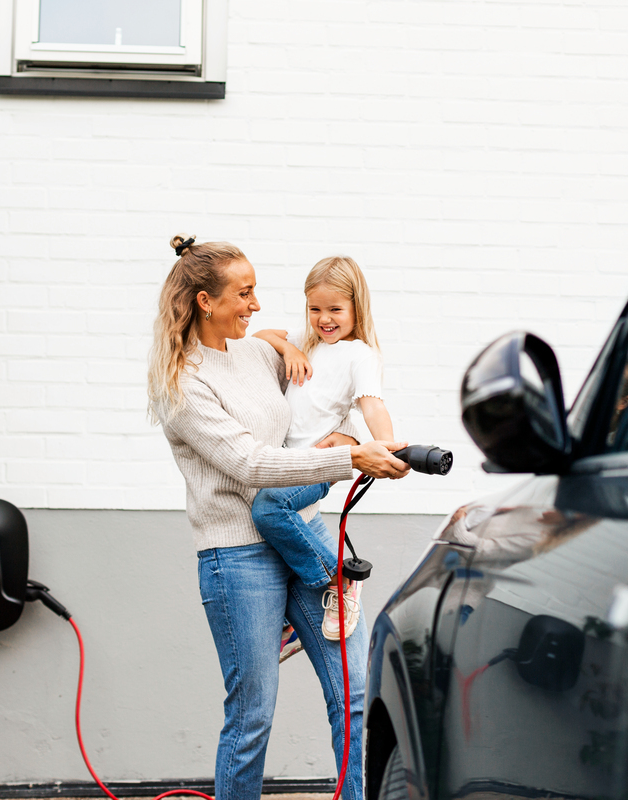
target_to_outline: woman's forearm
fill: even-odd
[[[298,450],[269,445],[259,441],[221,406],[216,397],[208,392],[201,382],[191,381],[186,387],[186,404],[166,426],[168,435],[184,443],[216,469],[246,486],[256,488],[310,484],[326,481],[349,480],[352,476],[352,460],[349,446],[318,450],[314,449]],[[281,441],[285,433],[284,429],[273,432],[274,441]]]
[[[410,467],[393,456],[391,452],[403,448],[406,443],[393,443],[371,442],[351,447],[347,445],[332,448],[299,450],[270,445],[255,439],[251,432],[230,414],[202,380],[190,379],[185,385],[186,402],[182,409],[163,426],[174,444],[190,447],[190,458],[197,454],[215,469],[245,485],[254,488],[311,484],[326,481],[350,480],[353,476],[352,467],[375,477],[402,477]],[[268,440],[279,444],[285,435],[282,422],[278,419],[268,430]]]

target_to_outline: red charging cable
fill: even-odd
[[[80,710],[84,669],[84,649],[82,637],[79,628],[71,617],[68,620],[72,626],[78,639],[80,655],[80,663],[76,705],[75,720],[78,743],[84,761],[93,779],[104,793],[112,800],[119,800],[104,784],[100,779],[93,768],[87,755],[83,742],[80,721]],[[206,800],[215,800],[214,798],[206,794],[193,790],[178,789],[162,793],[152,800],[159,800],[171,795],[191,795],[203,798]]]
[[[337,575],[338,579],[338,606],[340,641],[343,675],[345,716],[344,745],[342,763],[337,785],[333,800],[339,800],[348,765],[350,746],[351,723],[350,702],[350,686],[344,621],[343,574],[344,548],[347,514],[344,514],[341,519],[339,530],[338,561]],[[347,496],[343,511],[346,512],[358,487],[366,477],[362,472],[352,486]]]
[[[339,800],[348,765],[350,746],[351,718],[350,709],[350,686],[344,622],[344,601],[341,602],[342,577],[344,554],[345,531],[347,514],[342,517],[339,529],[338,570],[337,574],[339,582],[338,595],[339,600],[338,607],[341,656],[342,661],[345,716],[344,745],[342,763],[337,785],[333,800]],[[72,617],[67,617],[75,632],[78,640],[80,655],[80,662],[75,717],[76,732],[79,746],[84,762],[92,777],[102,791],[112,800],[121,800],[112,793],[99,778],[92,766],[85,749],[82,736],[80,718],[80,711],[84,670],[84,647],[82,637],[79,629]],[[176,789],[158,795],[152,800],[158,800],[173,795],[188,795],[200,797],[206,800],[216,800],[208,795],[194,790]],[[343,511],[346,511],[358,487],[366,476],[362,473],[354,483],[347,497]]]

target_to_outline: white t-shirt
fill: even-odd
[[[336,429],[358,399],[365,396],[382,397],[382,365],[379,353],[360,339],[350,341],[340,341],[333,344],[319,343],[309,357],[313,370],[313,376],[301,386],[289,383],[285,395],[292,412],[292,421],[286,437],[286,447],[300,449],[313,447]],[[288,342],[302,348],[303,333],[288,332]]]

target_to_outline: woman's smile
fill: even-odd
[[[209,346],[224,350],[226,346],[225,339],[238,339],[244,337],[250,322],[252,314],[261,308],[255,294],[256,279],[253,267],[247,260],[238,260],[230,263],[227,269],[229,280],[220,297],[209,300],[208,309],[212,312],[202,333],[201,342]]]

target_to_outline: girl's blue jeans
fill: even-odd
[[[319,515],[310,523],[306,523],[297,512],[317,502],[329,493],[330,482],[313,485],[281,488],[261,489],[256,496],[252,508],[252,519],[260,535],[278,551],[286,562],[301,579],[305,585],[316,588],[326,586],[337,571],[337,544],[331,536]]]
[[[306,586],[291,570],[275,549],[265,542],[241,547],[209,549],[199,552],[199,581],[202,600],[217,649],[227,695],[224,702],[225,722],[220,735],[216,765],[216,800],[260,800],[266,750],[274,713],[279,677],[279,651],[284,615],[294,626],[320,681],[326,701],[338,770],[342,760],[344,721],[343,685],[340,644],[323,638],[321,627],[324,611],[322,604],[323,589]],[[350,683],[351,738],[349,764],[342,794],[343,800],[362,800],[361,759],[362,714],[368,643],[366,625],[362,613],[357,628],[347,642]],[[299,721],[295,716],[294,725],[307,725],[307,720]],[[310,525],[323,524],[315,519]]]

